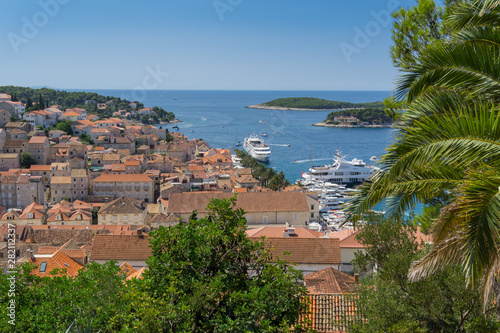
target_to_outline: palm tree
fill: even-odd
[[[446,23],[455,31],[448,40],[439,42],[425,50],[414,66],[406,69],[397,86],[396,96],[406,99],[408,109],[402,117],[402,124],[399,134],[379,163],[380,170],[349,205],[350,220],[355,221],[381,201],[387,200],[389,213],[401,215],[418,201],[424,201],[445,191],[451,194],[452,203],[444,209],[433,227],[434,246],[430,253],[413,265],[409,278],[417,279],[430,274],[448,264],[461,263],[470,282],[474,284],[482,283],[484,300],[486,306],[492,288],[497,292],[497,312],[500,317],[500,284],[496,282],[495,275],[500,268],[500,99],[500,34],[498,27],[500,20],[500,0],[484,0],[458,4]]]

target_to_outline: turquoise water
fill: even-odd
[[[280,97],[312,97],[351,102],[369,102],[382,100],[391,94],[387,91],[231,91],[157,90],[133,94],[143,96],[139,101],[150,107],[158,106],[175,113],[176,117],[184,122],[178,124],[179,130],[190,138],[202,138],[216,148],[228,148],[235,145],[236,141],[243,141],[246,136],[253,133],[260,134],[264,132],[269,135],[264,140],[270,145],[272,152],[269,166],[274,167],[279,171],[283,171],[288,179],[293,182],[300,177],[302,172],[310,167],[310,156],[314,165],[329,163],[338,147],[349,159],[358,158],[370,164],[369,158],[374,155],[378,156],[384,153],[384,149],[395,135],[394,129],[385,128],[329,128],[310,126],[325,119],[329,111],[282,111],[249,109],[244,106],[266,102]],[[134,93],[126,90],[95,90],[96,93],[126,98]],[[164,125],[170,130],[173,125]],[[282,146],[290,143],[290,147]],[[296,160],[300,163],[290,163]]]

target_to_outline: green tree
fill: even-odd
[[[115,262],[109,262],[102,265],[91,262],[83,267],[75,278],[59,274],[64,270],[56,269],[51,272],[52,276],[40,277],[30,274],[36,267],[28,263],[22,266],[18,272],[14,274],[16,290],[16,326],[8,324],[7,309],[10,299],[9,294],[10,282],[8,278],[12,275],[0,274],[0,301],[1,307],[0,327],[5,328],[9,327],[11,332],[64,332],[73,322],[80,327],[87,327],[89,321],[92,329],[96,331],[106,329],[109,319],[114,317],[122,308],[122,297],[127,291],[123,276]]]
[[[303,297],[306,293],[305,288],[299,284],[301,273],[278,258],[273,264],[262,242],[252,242],[245,234],[246,222],[243,209],[235,209],[236,198],[213,201],[208,206],[207,218],[194,219],[170,228],[163,227],[153,232],[151,241],[152,255],[147,261],[149,269],[144,275],[149,291],[153,297],[166,303],[169,312],[165,332],[276,332],[288,329],[297,323],[299,314],[306,309]],[[303,331],[302,326],[296,325],[295,331]]]
[[[41,94],[39,94],[39,97],[37,107],[38,110],[42,110],[46,108],[43,98]]]
[[[275,191],[278,191],[282,189],[287,186],[290,186],[290,182],[286,179],[284,174],[282,170],[280,173],[274,176],[271,180],[269,184],[269,188]]]
[[[26,110],[31,110],[33,108],[33,104],[30,96],[28,96],[27,99],[26,106]]]
[[[500,50],[500,34],[498,27],[500,8],[497,1],[472,1],[454,5],[445,22],[451,30],[449,39],[429,46],[423,51],[415,65],[406,69],[396,89],[396,95],[406,99],[408,110],[402,115],[400,133],[380,162],[381,169],[349,205],[350,220],[358,219],[378,202],[388,200],[388,207],[391,212],[401,215],[418,201],[424,202],[446,191],[451,194],[450,204],[443,208],[432,228],[434,243],[433,249],[412,267],[410,278],[416,280],[432,274],[450,264],[461,264],[469,281],[474,285],[482,285],[485,305],[489,300],[490,292],[495,290],[497,298],[497,312],[500,317],[500,283],[494,278],[500,266],[500,230],[498,222],[500,218],[500,176],[500,112],[498,102],[500,94],[500,73],[497,69]]]
[[[87,133],[82,133],[80,136],[80,141],[85,144],[87,145],[91,145],[94,144],[93,139],[92,141],[91,136],[86,134]]]
[[[20,163],[21,167],[29,169],[31,166],[37,163],[36,159],[28,152],[24,152],[23,154],[22,152],[20,159]]]
[[[393,13],[395,20],[393,25],[392,38],[394,43],[390,51],[393,62],[396,67],[408,68],[414,65],[424,49],[429,45],[443,38],[445,33],[442,26],[444,11],[442,7],[436,5],[435,0],[417,0],[416,5],[407,9],[401,8]]]
[[[363,279],[358,291],[359,298],[355,299],[357,309],[362,316],[358,316],[352,331],[359,332],[497,332],[500,326],[494,319],[491,303],[488,308],[487,316],[483,316],[479,288],[468,287],[465,276],[458,265],[448,267],[443,271],[417,282],[409,282],[408,271],[413,261],[421,257],[426,251],[427,246],[423,243],[419,243],[416,237],[417,230],[411,220],[390,219],[380,215],[370,214],[356,238],[361,243],[365,246],[365,251],[356,253],[353,263],[356,270],[364,272],[370,267],[376,266],[376,273]]]
[[[69,135],[72,135],[73,133],[72,126],[72,122],[68,120],[60,120],[62,121],[58,121],[55,125],[54,128],[65,132]]]

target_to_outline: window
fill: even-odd
[[[113,220],[117,220],[117,215],[113,215]]]
[[[123,218],[123,220],[128,220],[128,216],[126,215],[124,215]]]
[[[136,220],[138,220],[138,216],[136,213],[134,216],[135,221]]]
[[[298,217],[297,214],[294,214],[294,220],[297,220]]]
[[[43,262],[40,264],[40,268],[39,272],[41,273],[44,273],[46,271],[47,263],[48,262]]]
[[[106,220],[106,216],[104,215],[102,215],[102,220],[105,221]]]
[[[314,210],[314,204],[311,205],[311,210]]]
[[[314,213],[309,214],[312,215],[309,217],[314,218]]]
[[[268,222],[268,217],[267,216],[263,216],[263,224],[267,224]]]
[[[33,217],[33,213],[28,213],[27,216],[28,219],[32,219]]]

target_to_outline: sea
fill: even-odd
[[[215,148],[227,148],[234,149],[236,142],[243,142],[246,137],[252,134],[261,136],[271,148],[271,156],[268,166],[284,172],[287,179],[293,183],[313,165],[330,164],[338,150],[349,160],[353,158],[362,159],[368,164],[373,164],[370,157],[384,155],[384,150],[397,133],[395,129],[389,128],[333,128],[312,126],[312,124],[323,121],[330,111],[286,111],[251,109],[246,106],[267,102],[278,98],[291,97],[311,97],[355,103],[381,101],[391,95],[391,91],[281,91],[201,90],[158,90],[137,92],[128,90],[92,90],[99,94],[137,100],[148,107],[158,106],[174,113],[181,123],[176,124],[180,130],[171,129],[174,124],[161,126],[171,131],[181,131],[190,139],[203,139]],[[263,138],[262,133],[268,134]]]

